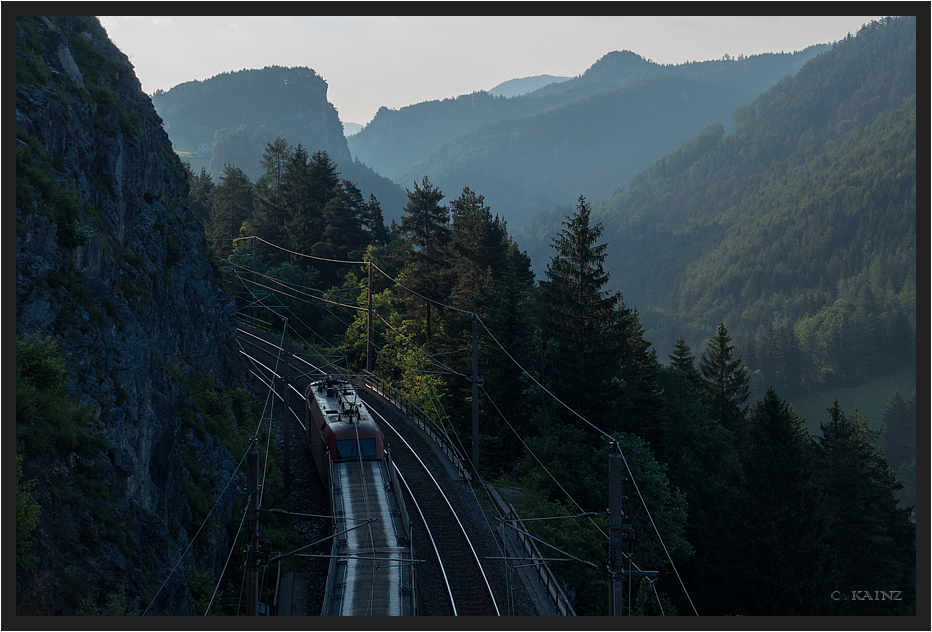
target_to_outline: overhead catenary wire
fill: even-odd
[[[363,261],[341,260],[322,257],[311,255],[290,250],[267,241],[261,237],[255,236],[239,237],[238,239],[254,239],[274,248],[287,253],[293,255],[313,260],[331,263],[358,265],[365,265],[369,262]]]
[[[233,554],[235,547],[235,543],[242,531],[246,516],[245,507],[242,512],[243,516],[237,530],[236,535],[233,540],[233,544],[227,557],[222,570],[220,576],[217,580],[216,585],[209,601],[205,609],[204,616],[207,616],[210,610],[212,604],[219,590],[222,580]]]
[[[591,422],[559,398],[548,389],[518,362],[510,352],[501,344],[481,318],[474,312],[455,307],[430,298],[404,285],[376,265],[372,262],[358,261],[337,260],[329,259],[296,253],[265,241],[260,238],[255,238],[269,245],[289,253],[313,259],[335,263],[358,265],[368,265],[374,268],[397,286],[422,299],[443,308],[473,316],[483,328],[492,340],[523,373],[534,382],[534,384],[550,397],[587,425],[594,429],[597,432],[612,441],[613,437]],[[622,457],[632,481],[638,491],[639,498],[647,513],[655,533],[660,541],[666,555],[694,611],[698,614],[686,588],[658,529],[650,513],[645,501],[638,488],[634,476],[620,447],[616,445],[619,453]],[[379,319],[394,331],[404,337],[408,337],[400,333],[389,323],[379,315]],[[364,311],[368,309],[364,307],[358,307],[335,303],[343,307]],[[567,495],[582,512],[582,508],[567,494]],[[542,465],[535,455],[535,460]],[[459,374],[453,370],[449,372]],[[281,282],[276,280],[277,283],[284,284]],[[318,298],[309,295],[310,298]],[[565,489],[560,486],[565,493]]]
[[[581,420],[608,439],[614,441],[613,437],[592,423],[549,391],[532,375],[505,349],[477,315],[476,318],[499,348],[542,390]],[[689,602],[693,609],[694,613],[698,616],[696,609],[659,531],[650,513],[645,500],[638,487],[634,476],[619,444],[616,442],[616,447],[623,460],[643,506],[650,520],[652,526],[661,544],[667,558]]]
[[[285,296],[299,301],[308,299],[340,306],[349,309],[365,311],[367,308],[362,306],[345,304],[319,297],[296,288],[302,288],[307,290],[314,291],[313,288],[309,288],[275,278],[238,264],[232,263],[238,268],[266,279],[284,287],[303,296],[296,296],[284,290],[268,286],[244,277],[237,275],[244,283],[250,283],[258,287],[281,294]]]
[[[142,614],[145,615],[152,606],[155,601],[188,552],[192,547],[194,543],[213,513],[227,489],[234,479],[246,458],[248,451],[242,455],[237,467],[231,475],[217,499],[213,504],[202,522],[194,536],[189,542],[187,546],[178,559],[152,598]]]
[[[561,516],[542,518],[522,518],[521,521],[526,522],[538,520],[545,520],[579,518],[586,517],[594,527],[608,540],[608,535],[592,518],[606,514],[602,513],[590,512],[585,512],[579,504],[572,497],[531,449],[520,435],[504,415],[484,387],[481,387],[484,393],[499,414],[525,448],[550,477],[555,483],[582,513],[575,516]],[[661,613],[665,615],[663,606],[655,588],[651,582],[658,605],[661,609]],[[622,555],[630,561],[637,570],[641,570],[639,566],[631,560],[627,553],[622,552]],[[552,545],[548,544],[553,549]]]
[[[480,387],[492,405],[528,452],[553,481],[567,497],[584,515],[588,513],[581,506],[563,486],[537,456],[511,424],[501,411],[496,403],[487,392],[482,384]],[[598,529],[607,540],[609,535],[603,531],[601,527],[597,524],[589,517],[590,522]]]

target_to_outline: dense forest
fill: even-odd
[[[607,519],[588,515],[608,506],[606,460],[615,451],[624,455],[634,487],[625,510],[637,530],[637,564],[661,571],[663,583],[633,586],[634,610],[640,614],[912,614],[915,607],[915,527],[884,449],[899,450],[896,464],[916,461],[907,412],[916,402],[891,394],[887,432],[881,438],[857,411],[845,411],[839,401],[826,402],[820,435],[810,436],[793,410],[773,387],[751,402],[749,373],[723,321],[697,355],[681,337],[669,358],[660,360],[645,337],[639,314],[619,292],[609,290],[603,225],[594,221],[590,204],[581,196],[553,243],[544,278],[536,282],[529,259],[479,193],[467,188],[451,201],[425,177],[410,190],[401,221],[389,230],[381,224],[377,200],[362,201],[322,151],[313,156],[279,138],[262,156],[267,171],[252,188],[243,174],[228,170],[217,187],[191,173],[191,195],[210,199],[207,227],[218,252],[226,252],[231,285],[243,309],[256,302],[266,307],[257,317],[278,328],[285,315],[303,340],[341,358],[350,372],[363,371],[367,363],[367,273],[372,272],[374,370],[435,416],[464,447],[471,443],[468,350],[473,318],[479,326],[481,477],[523,490],[516,504],[523,517],[564,517],[535,531],[549,545],[586,563],[555,568],[570,588],[578,614],[603,614],[607,609],[608,577],[604,569]],[[895,602],[864,602],[851,596],[865,581],[864,568],[884,568],[881,584],[903,586]],[[876,546],[858,554],[865,531],[876,534]],[[848,485],[858,479],[856,496]]]
[[[865,603],[827,598],[835,589],[848,596],[870,564],[888,569],[887,583],[914,587],[914,529],[908,515],[915,498],[914,394],[891,393],[881,437],[857,411],[844,411],[842,402],[825,401],[820,433],[810,436],[784,396],[809,386],[860,377],[866,369],[915,359],[915,25],[903,20],[869,26],[735,113],[735,134],[713,126],[642,174],[614,199],[594,207],[582,196],[564,216],[546,254],[544,277],[536,281],[531,262],[478,189],[466,187],[451,201],[425,176],[414,183],[399,223],[385,228],[378,199],[365,200],[324,151],[311,154],[279,137],[259,158],[265,171],[252,186],[243,173],[229,166],[218,184],[191,172],[191,206],[205,218],[208,234],[235,271],[257,270],[267,279],[247,295],[293,315],[306,340],[326,341],[329,351],[344,355],[348,370],[360,370],[366,363],[366,317],[367,267],[333,260],[364,262],[373,268],[375,371],[397,385],[468,445],[470,396],[465,374],[472,316],[480,323],[482,475],[524,489],[518,508],[529,516],[571,516],[607,506],[606,458],[615,445],[629,458],[644,506],[632,502],[631,519],[639,528],[637,561],[671,578],[657,594],[645,583],[634,592],[640,613],[719,614],[908,613],[915,602]],[[586,561],[604,558],[600,519],[572,518],[539,531],[545,541]],[[668,358],[658,358],[631,298],[683,316],[677,323],[701,342],[694,352],[681,334]],[[596,615],[606,611],[606,576],[580,564],[558,570],[575,592],[577,612]],[[655,239],[653,250],[631,271],[607,267],[608,256],[647,234]],[[865,566],[850,562],[860,529],[882,533]],[[670,303],[644,299],[649,282],[667,288]],[[852,498],[844,482],[858,479],[868,492]],[[846,344],[839,336],[875,341],[871,350]],[[875,70],[886,62],[901,69],[894,74]],[[865,76],[841,91],[851,72]],[[790,553],[778,533],[795,542]]]
[[[709,128],[637,176],[626,189],[593,208],[612,246],[606,265],[629,301],[640,307],[655,346],[669,351],[680,334],[696,345],[707,339],[716,322],[726,320],[753,372],[755,391],[761,395],[771,383],[788,396],[818,388],[861,383],[866,377],[915,363],[916,323],[916,21],[904,18],[866,26],[857,36],[845,40],[734,113],[736,132],[728,135],[720,125]],[[549,237],[559,228],[560,212],[543,218],[522,239],[535,261],[547,255]]]
[[[218,278],[243,319],[278,330],[286,317],[298,344],[333,357],[349,373],[366,371],[369,334],[374,347],[373,370],[427,411],[464,447],[478,441],[480,478],[518,490],[514,505],[550,554],[570,560],[553,566],[581,616],[608,612],[608,458],[620,454],[626,467],[624,511],[636,534],[630,554],[638,569],[659,571],[657,582],[641,580],[630,585],[631,611],[639,615],[916,615],[915,393],[891,392],[879,433],[842,399],[825,400],[818,433],[811,434],[785,397],[811,384],[855,378],[873,366],[915,361],[915,20],[899,19],[869,25],[734,114],[735,133],[714,126],[659,161],[608,202],[592,204],[584,194],[541,221],[540,272],[483,193],[484,181],[446,192],[426,174],[412,181],[401,209],[391,209],[375,195],[366,195],[334,156],[284,136],[269,138],[251,157],[253,175],[231,161],[217,173],[164,161],[187,177],[184,226],[203,226],[208,246],[203,275],[215,291]],[[41,339],[22,337],[17,352],[17,440],[31,448],[47,426],[96,427],[91,410],[67,404],[66,366]],[[250,418],[244,398],[192,373],[191,395],[180,399],[188,440],[242,442],[228,421]],[[36,521],[35,474],[17,472],[17,572],[35,564],[29,542]],[[479,333],[480,432],[471,437],[470,349],[473,328]],[[167,284],[188,260],[176,242],[146,279]],[[39,208],[58,191],[44,180],[19,180],[16,194]],[[661,355],[645,324],[648,317],[678,334]],[[96,433],[59,433],[89,454],[105,443]],[[74,493],[94,494],[100,483],[88,467]],[[861,359],[847,335],[874,345],[870,361]],[[187,487],[197,484],[193,452],[184,452]],[[17,153],[24,173],[32,162],[24,135]],[[165,237],[167,228],[152,221],[147,237]],[[97,318],[127,310],[122,297]],[[666,289],[655,301],[646,298],[652,285]],[[622,266],[617,252],[633,253]],[[565,81],[542,90],[568,89]]]

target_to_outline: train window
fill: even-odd
[[[376,440],[373,438],[366,438],[368,439],[336,440],[336,449],[337,453],[334,460],[350,460],[360,458],[360,450],[361,452],[361,458],[365,460],[372,460],[377,458]]]

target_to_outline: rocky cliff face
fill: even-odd
[[[102,444],[65,453],[42,449],[17,436],[17,453],[25,454],[25,475],[37,481],[33,497],[40,507],[39,525],[34,533],[36,564],[17,579],[17,614],[71,614],[124,593],[126,610],[139,614],[153,603],[149,613],[192,613],[184,568],[217,572],[230,545],[224,526],[230,520],[233,498],[223,499],[192,549],[181,559],[200,525],[191,501],[200,494],[211,504],[236,471],[236,460],[217,438],[191,430],[198,422],[181,423],[179,411],[192,410],[191,375],[209,376],[220,383],[236,382],[235,310],[210,262],[202,226],[186,209],[187,180],[148,97],[142,92],[128,60],[109,40],[96,18],[61,17],[17,19],[16,123],[17,127],[16,280],[17,335],[35,333],[55,339],[69,369],[75,400],[88,406],[106,440]],[[191,478],[206,481],[200,491],[191,491]]]
[[[326,151],[333,160],[342,165],[351,164],[352,160],[336,109],[327,100],[327,82],[310,69],[301,67],[288,68],[273,66],[260,69],[251,69],[221,74],[205,80],[185,82],[153,96],[153,102],[176,148],[182,151],[193,151],[199,142],[211,145],[211,171],[217,177],[226,161],[235,164],[254,180],[262,173],[259,162],[266,145],[278,136],[284,137],[290,145],[302,144],[309,152]]]

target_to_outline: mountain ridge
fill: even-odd
[[[729,123],[734,108],[748,101],[827,47],[819,44],[797,53],[759,55],[741,59],[662,66],[629,51],[607,53],[581,75],[522,96],[505,99],[480,92],[441,101],[425,102],[397,110],[380,109],[368,126],[349,140],[350,149],[357,159],[404,186],[426,174],[437,186],[455,196],[466,185],[482,193],[513,226],[526,224],[534,213],[570,203],[581,193],[594,200],[607,198],[640,170],[713,122]],[[674,110],[675,100],[662,104],[667,119],[661,119],[658,112],[642,111],[640,119],[599,126],[599,118],[611,116],[613,106],[607,103],[603,112],[592,113],[590,100],[610,93],[629,101],[636,100],[636,90],[642,89],[646,100],[660,80],[705,82],[719,103],[714,112],[702,112],[694,108]],[[591,123],[586,140],[596,139],[607,151],[586,153],[583,141],[576,142],[557,128],[540,125],[531,133],[532,121],[547,122],[549,113],[573,107],[589,110],[576,116]],[[645,153],[643,146],[623,157],[629,134],[641,134],[644,127],[664,135],[675,125],[682,126],[672,145],[669,141]],[[500,146],[501,134],[512,134],[508,149],[513,155],[502,165],[487,147]],[[568,149],[582,157],[583,162],[555,164],[544,160]],[[593,168],[602,171],[595,190],[586,190],[576,176],[586,177]],[[508,127],[528,129],[520,140]],[[536,181],[525,181],[528,172],[537,173]],[[554,181],[561,180],[561,192],[556,194]],[[696,122],[687,128],[681,125],[687,118]],[[626,161],[630,166],[620,170],[619,164]]]
[[[720,124],[708,128],[637,175],[628,187],[593,207],[593,217],[604,223],[613,285],[641,310],[651,339],[661,354],[671,352],[677,333],[684,333],[695,347],[721,319],[753,357],[752,366],[773,377],[776,365],[767,348],[776,348],[797,358],[794,370],[783,366],[781,382],[794,374],[811,385],[863,378],[866,358],[875,358],[875,371],[896,362],[909,362],[915,342],[915,287],[916,172],[915,20],[901,18],[868,25],[749,103],[734,110],[736,130],[729,135]],[[859,359],[820,346],[819,340],[842,336],[828,331],[830,321],[841,323],[877,349]],[[547,255],[546,237],[559,228],[558,213],[518,237],[536,260]],[[784,332],[789,342],[775,343],[767,327]],[[807,385],[792,382],[780,384],[788,394]]]
[[[201,143],[210,156],[210,172],[216,181],[228,163],[240,168],[253,182],[262,174],[261,157],[268,144],[282,136],[290,145],[301,145],[311,153],[323,151],[338,164],[343,177],[354,182],[367,198],[371,193],[380,200],[389,219],[399,217],[406,198],[401,187],[354,160],[348,148],[346,136],[336,108],[327,99],[327,82],[312,69],[302,66],[291,67],[267,66],[263,68],[222,73],[208,79],[182,83],[166,91],[157,91],[152,101],[176,150],[194,151]]]

